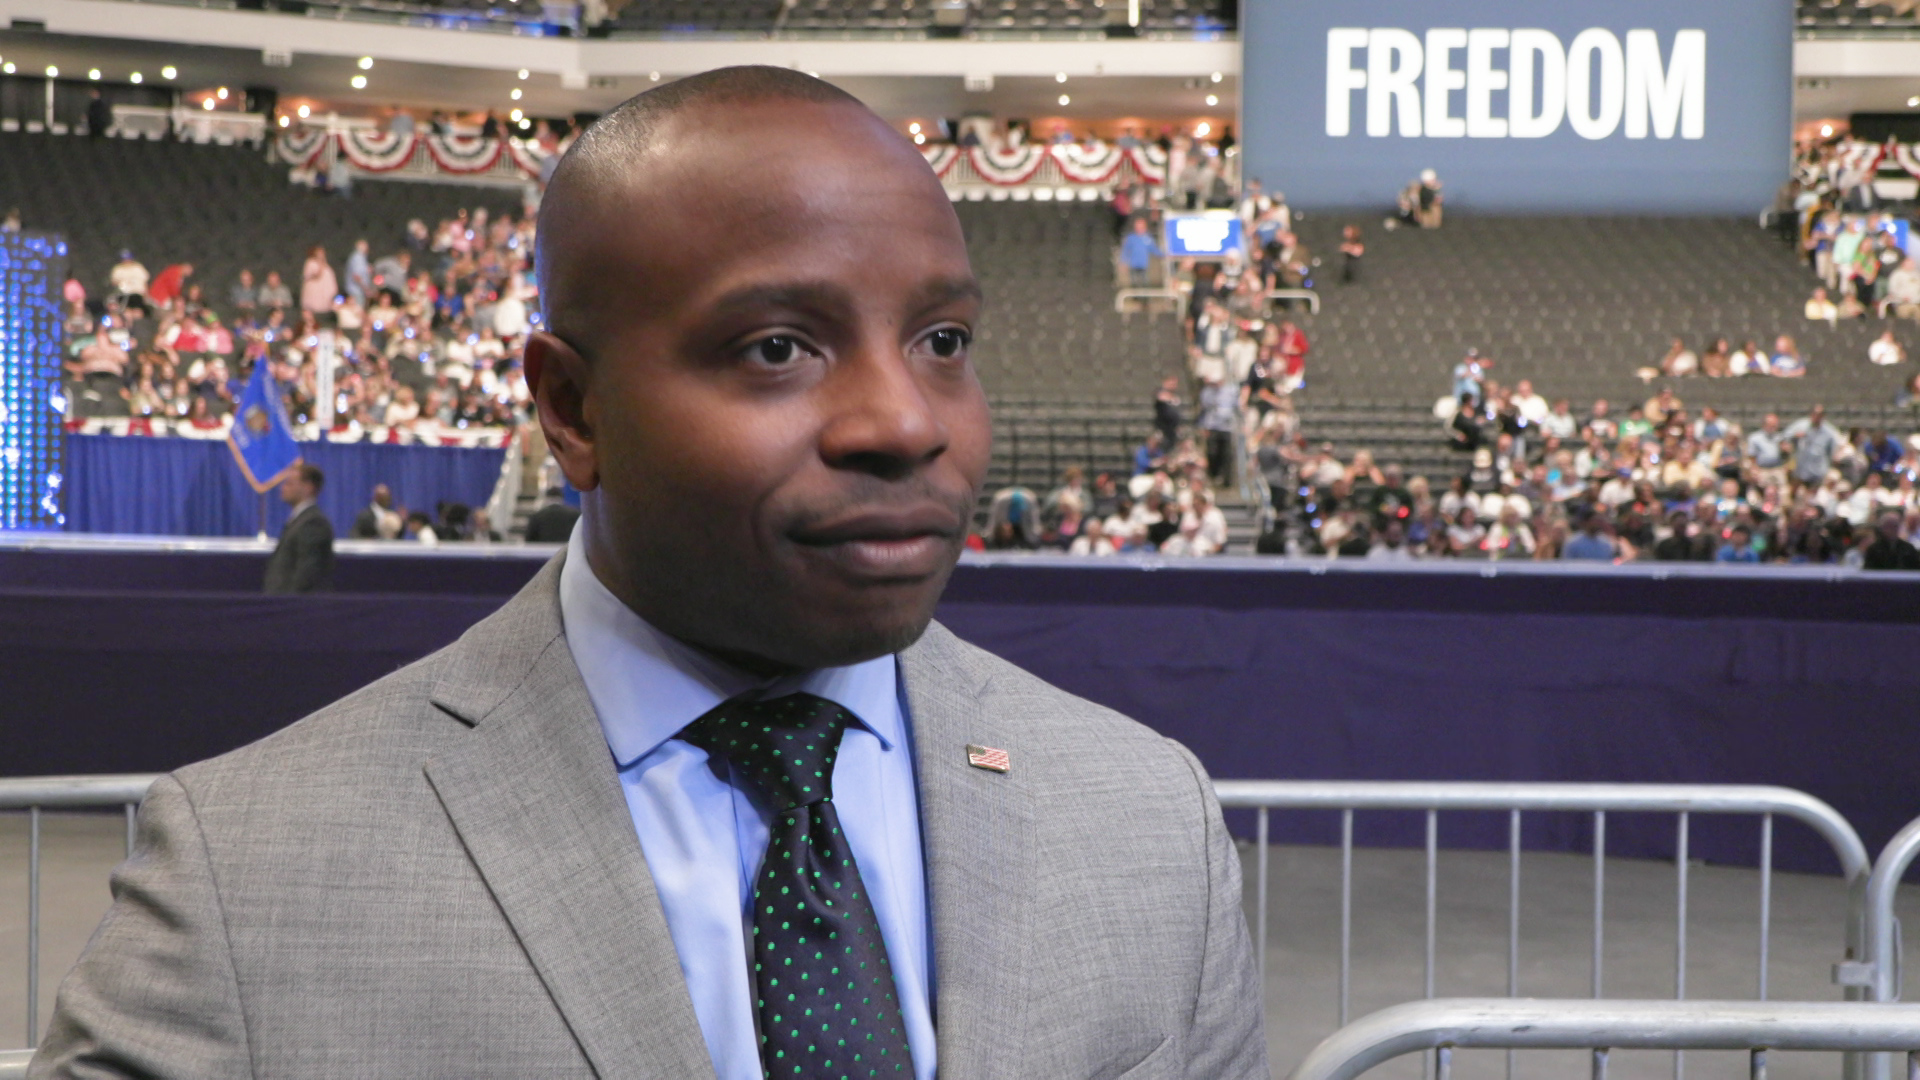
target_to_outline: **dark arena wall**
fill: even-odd
[[[1192,747],[1216,778],[1546,780],[1782,784],[1832,802],[1874,851],[1920,810],[1920,778],[1899,764],[1920,757],[1910,702],[1920,687],[1920,576],[1779,567],[1762,578],[1699,567],[1397,566],[1217,559],[1197,563],[969,558],[958,569],[938,616],[960,635],[1060,686],[1125,713]],[[0,771],[10,775],[166,770],[247,743],[449,642],[496,607],[540,566],[540,550],[423,554],[344,542],[335,595],[257,596],[264,553],[223,541],[147,547],[12,541],[0,551],[0,730],[8,733]],[[1694,857],[1742,864],[1756,857],[1758,835],[1748,824],[1700,820]],[[1623,856],[1671,854],[1671,822],[1623,816],[1610,827],[1610,850]],[[1795,825],[1781,826],[1776,863],[1784,869],[1832,870],[1824,843]],[[1531,815],[1529,845],[1580,850],[1589,840],[1583,821]],[[1449,817],[1447,844],[1503,846],[1505,817]],[[1416,816],[1368,815],[1363,843],[1418,843]],[[1329,820],[1276,818],[1276,840],[1326,841],[1334,836]]]

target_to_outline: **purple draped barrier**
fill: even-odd
[[[1920,809],[1920,729],[1910,721],[1920,668],[1920,575],[1681,571],[1668,578],[1624,570],[1478,574],[1241,569],[1224,562],[1152,572],[1116,565],[974,563],[959,569],[939,616],[959,634],[1067,689],[1122,711],[1189,745],[1219,778],[1451,779],[1769,783],[1801,788],[1836,805],[1874,850]],[[0,548],[0,729],[8,733],[0,774],[166,769],[252,740],[456,637],[538,567],[537,560],[342,556],[340,594],[274,599],[221,590],[258,580],[259,554],[41,553]],[[1715,861],[1752,862],[1759,830],[1749,820],[1696,819],[1693,854]],[[1610,849],[1623,856],[1671,853],[1672,819],[1618,815],[1609,820]],[[1443,843],[1497,848],[1506,841],[1504,816],[1443,816]],[[1535,847],[1581,850],[1588,840],[1585,818],[1533,815],[1526,841]],[[1831,869],[1823,844],[1797,826],[1781,824],[1777,863],[1784,868]],[[1421,825],[1410,815],[1361,814],[1362,842],[1418,844]],[[1275,816],[1276,839],[1321,842],[1335,835],[1331,814]]]
[[[240,472],[225,441],[99,435],[66,436],[67,482],[63,493],[68,532],[187,536],[254,536],[263,527],[276,536],[289,510],[276,494],[257,495]],[[322,469],[327,481],[319,500],[339,535],[346,536],[376,483],[391,487],[396,503],[437,517],[436,506],[442,500],[484,506],[498,481],[505,451],[501,449],[316,442],[300,444],[304,458]]]

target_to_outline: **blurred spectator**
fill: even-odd
[[[1151,225],[1145,217],[1134,219],[1129,233],[1122,242],[1122,260],[1127,269],[1129,286],[1133,288],[1148,288],[1153,284],[1151,271],[1154,259],[1162,257],[1162,253],[1157,241],[1151,234]]]
[[[1906,359],[1906,351],[1896,339],[1894,329],[1889,327],[1869,346],[1868,357],[1871,363],[1883,366],[1899,364]]]
[[[339,291],[337,277],[327,260],[324,248],[315,245],[309,252],[302,271],[301,307],[303,311],[317,315],[331,312]]]
[[[370,539],[393,540],[398,538],[404,527],[403,515],[393,507],[391,491],[386,484],[377,484],[373,489],[370,504],[361,510],[356,518],[351,534],[354,539]]]
[[[1589,513],[1581,524],[1579,533],[1564,544],[1560,557],[1567,560],[1602,561],[1612,562],[1617,556],[1617,547],[1613,540],[1607,536],[1607,521],[1603,513]]]
[[[572,530],[580,515],[579,510],[566,504],[563,500],[563,490],[558,486],[549,486],[545,493],[545,504],[531,515],[526,526],[525,539],[527,543],[565,543],[569,538]]]
[[[356,241],[346,263],[345,294],[356,304],[364,305],[373,289],[373,274],[369,256],[370,244],[365,238]]]
[[[1729,531],[1726,541],[1719,549],[1715,556],[1715,561],[1725,563],[1756,563],[1760,561],[1753,544],[1752,530],[1746,525],[1737,523]]]
[[[1877,515],[1874,538],[1863,553],[1863,568],[1870,570],[1920,570],[1920,553],[1913,544],[1899,535],[1903,516],[1895,511]]]
[[[1356,224],[1348,224],[1343,228],[1342,239],[1339,250],[1342,256],[1341,278],[1342,284],[1353,284],[1359,280],[1362,260],[1365,253],[1365,246],[1360,227]]]
[[[332,585],[334,532],[331,523],[317,505],[317,499],[324,486],[324,475],[318,467],[307,462],[294,467],[280,484],[281,497],[290,508],[289,516],[266,566],[264,591],[268,593],[305,593],[330,589]]]
[[[109,282],[114,294],[119,297],[146,296],[150,275],[145,266],[135,259],[130,251],[122,250],[119,261],[112,268],[109,274]]]
[[[255,295],[258,308],[283,311],[293,306],[293,299],[290,289],[284,284],[278,271],[268,271],[265,279]]]

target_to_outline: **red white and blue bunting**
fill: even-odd
[[[545,155],[536,148],[513,141],[460,136],[401,136],[373,131],[349,130],[330,132],[320,129],[300,129],[282,132],[276,142],[276,152],[281,161],[293,166],[311,168],[320,164],[329,147],[358,171],[377,174],[403,169],[459,175],[496,174],[539,179]]]
[[[1011,187],[1032,183],[1104,185],[1133,180],[1159,185],[1165,180],[1165,155],[1156,148],[1136,149],[1102,145],[1090,149],[1079,144],[1033,145],[998,151],[978,147],[964,148],[941,146],[922,151],[940,179],[952,183],[976,180],[996,186]]]
[[[422,140],[440,171],[457,174],[472,174],[486,172],[500,159],[503,141],[463,136],[433,136]]]
[[[327,141],[327,134],[323,129],[302,129],[281,132],[275,142],[277,154],[285,163],[299,167],[312,167],[324,151]]]
[[[359,171],[374,174],[408,171],[469,176],[484,174],[540,179],[547,156],[529,142],[460,136],[401,136],[369,130],[328,131],[318,128],[298,128],[281,132],[275,144],[278,158],[286,164],[309,169],[323,164],[329,149]],[[982,183],[999,187],[1068,185],[1099,186],[1141,182],[1158,186],[1166,180],[1166,155],[1156,147],[1126,148],[1104,144],[1091,147],[1071,143],[1052,145],[1034,144],[1003,150],[945,145],[923,148],[928,165],[948,184]],[[1885,153],[1887,148],[1865,146],[1867,152]]]

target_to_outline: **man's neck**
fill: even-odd
[[[289,513],[289,519],[290,521],[306,511],[308,509],[316,505],[316,501],[310,498],[299,501],[292,506]]]

